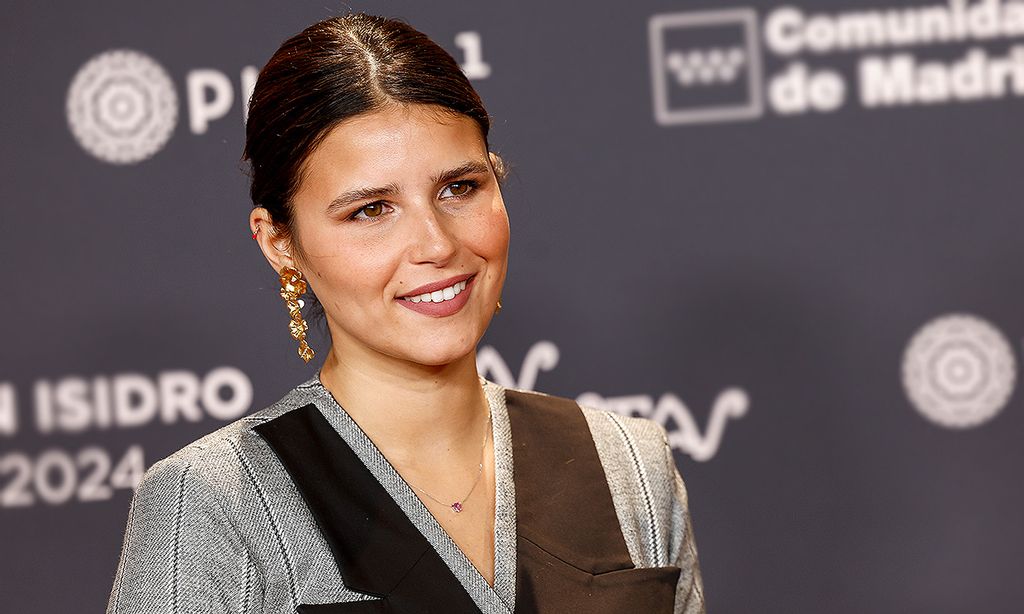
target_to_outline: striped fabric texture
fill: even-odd
[[[312,402],[444,560],[483,613],[512,614],[515,608],[516,520],[511,431],[505,401],[505,388],[481,378],[493,417],[496,492],[495,509],[495,586],[488,584],[402,478],[315,376],[269,407],[219,429],[155,464],[147,471],[131,502],[123,548],[107,609],[107,614],[234,613],[294,613],[299,605],[359,601],[373,598],[346,588],[333,557],[310,512],[279,459],[252,427]],[[677,586],[675,612],[693,614],[705,612],[701,578],[686,493],[662,427],[653,422],[585,407],[581,408],[595,442],[629,554],[637,567],[678,566],[682,569]]]

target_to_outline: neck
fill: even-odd
[[[482,435],[487,423],[487,402],[477,375],[475,352],[443,366],[423,366],[380,356],[352,358],[353,353],[333,346],[320,372],[321,382],[389,460],[400,465],[421,464],[423,458],[458,457],[478,457]]]

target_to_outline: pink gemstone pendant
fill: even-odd
[[[450,507],[452,508],[454,512],[458,513],[462,511],[463,507],[461,503],[457,501],[453,503],[452,503]]]

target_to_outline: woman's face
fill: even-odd
[[[302,249],[296,264],[322,303],[336,349],[351,359],[362,353],[383,355],[424,365],[444,365],[472,353],[492,318],[505,277],[509,236],[508,218],[480,129],[471,118],[442,112],[427,105],[395,105],[350,119],[331,130],[307,160],[294,201],[294,239]]]

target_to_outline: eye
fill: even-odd
[[[478,182],[471,180],[465,180],[448,184],[441,194],[442,198],[447,192],[451,197],[458,198],[466,196],[478,187]]]
[[[378,217],[383,214],[384,210],[385,204],[381,202],[375,202],[362,206],[350,216],[350,219],[370,219]]]

